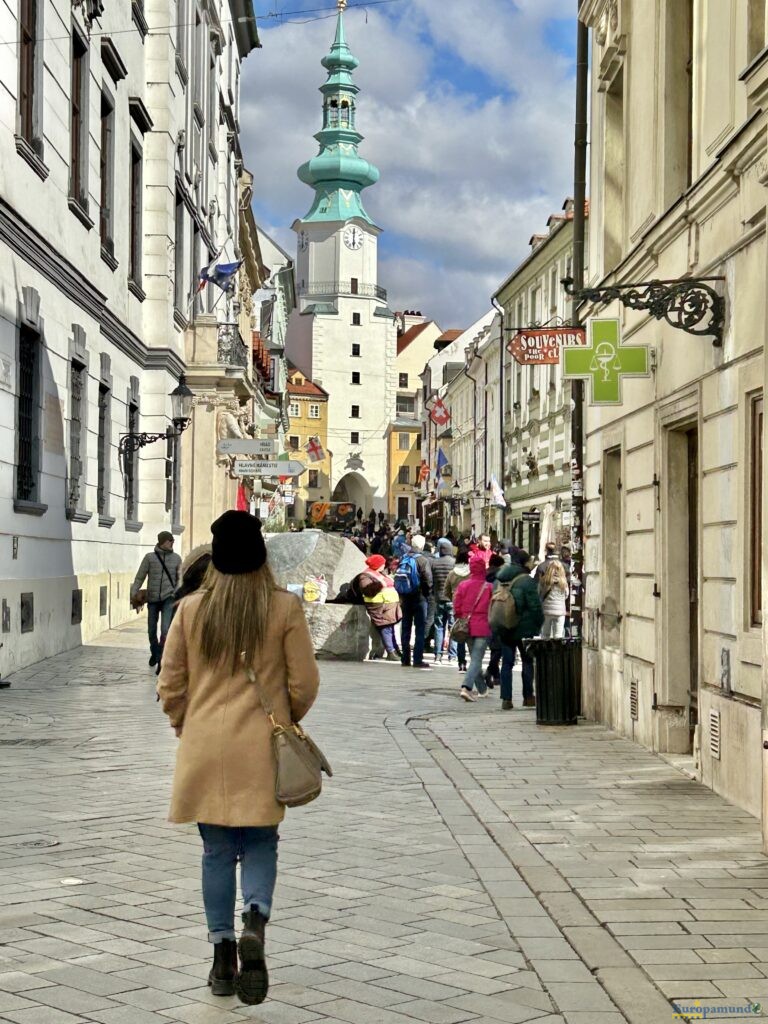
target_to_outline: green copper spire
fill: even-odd
[[[359,156],[358,147],[364,137],[355,129],[356,97],[359,91],[351,75],[360,63],[348,47],[345,36],[343,14],[348,0],[338,0],[339,12],[335,37],[330,52],[321,62],[328,72],[328,79],[320,90],[323,95],[323,129],[314,136],[320,144],[320,153],[301,167],[298,172],[299,179],[315,190],[315,201],[303,221],[343,221],[357,217],[373,223],[364,208],[361,197],[362,190],[376,183],[380,176],[377,168]]]

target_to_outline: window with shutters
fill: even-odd
[[[37,39],[38,25],[38,0],[21,0],[19,11],[19,76],[18,99],[18,117],[19,135],[41,156],[41,135],[37,123],[37,87],[39,48]]]
[[[40,354],[41,340],[39,334],[29,327],[22,326],[19,335],[18,390],[16,417],[16,426],[18,450],[17,461],[16,498],[22,501],[34,502],[39,500],[39,465],[38,461],[40,429]]]
[[[108,514],[108,493],[109,481],[108,477],[109,461],[109,432],[111,409],[111,390],[105,385],[100,383],[98,395],[98,424],[97,447],[97,512],[100,517]]]
[[[114,127],[115,117],[114,104],[108,92],[103,90],[101,96],[100,141],[100,213],[99,222],[101,247],[110,257],[114,257]]]
[[[759,627],[762,623],[762,542],[763,483],[763,395],[752,397],[750,404],[750,544],[749,561],[751,625]]]
[[[85,212],[88,208],[88,182],[87,178],[88,162],[88,50],[86,41],[76,30],[72,32],[71,55],[70,126],[70,184],[69,195]]]
[[[124,462],[125,492],[125,512],[126,520],[133,522],[137,521],[138,507],[137,493],[138,475],[138,462],[139,454],[137,450],[125,453]],[[135,434],[140,432],[138,402],[131,400],[128,405],[127,430],[128,434]]]
[[[407,465],[399,467],[398,473],[398,483],[402,485],[408,485],[410,482],[410,469]]]
[[[130,281],[140,288],[142,275],[142,180],[143,176],[142,163],[142,151],[136,140],[132,138],[130,149],[130,170],[129,189],[130,211],[129,234],[129,264],[128,273]]]
[[[70,363],[70,409],[69,432],[69,470],[67,492],[67,514],[72,513],[81,508],[82,504],[84,482],[83,477],[86,438],[83,428],[84,405],[87,400],[86,391],[86,369],[85,365],[73,359]]]

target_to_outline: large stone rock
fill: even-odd
[[[338,595],[341,585],[349,582],[366,568],[364,556],[352,542],[341,537],[315,530],[306,530],[298,533],[273,534],[266,538],[269,564],[280,586],[302,585],[308,576],[323,575],[328,583],[328,599],[332,600]],[[324,604],[304,603],[304,608],[318,659],[364,660],[368,654],[370,638],[370,620],[363,606],[343,604]]]
[[[342,537],[316,530],[306,530],[296,533],[283,533],[270,535],[266,539],[269,564],[280,586],[303,584],[307,576],[323,575],[328,583],[328,599],[332,600],[338,595],[341,584],[348,583],[366,568],[365,557],[352,542]]]
[[[318,659],[362,661],[367,657],[369,649],[370,621],[364,607],[356,605],[304,603],[304,608]]]

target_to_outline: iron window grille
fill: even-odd
[[[37,473],[35,464],[37,423],[36,407],[38,394],[39,352],[40,339],[36,333],[28,328],[22,326],[19,337],[19,385],[17,415],[18,455],[16,497],[21,501],[32,501],[36,499],[37,485]]]
[[[69,482],[67,498],[67,510],[72,513],[80,507],[82,475],[83,473],[83,463],[81,458],[83,402],[86,382],[86,369],[84,365],[73,359],[70,364],[70,391],[71,405],[69,439],[70,447],[69,472]]]

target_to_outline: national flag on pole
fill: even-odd
[[[207,266],[203,267],[199,273],[200,282],[197,289],[198,293],[209,283],[214,284],[224,291],[228,290],[244,260],[242,259],[234,262],[222,263],[218,262],[224,250],[221,250]]]
[[[507,508],[507,503],[503,491],[495,475],[491,475],[491,487],[493,503],[498,507]]]
[[[243,484],[239,484],[237,489],[236,508],[237,511],[250,511],[250,503]]]
[[[450,411],[442,399],[438,397],[431,406],[429,414],[432,422],[439,426],[446,426],[451,419],[451,415]]]
[[[309,438],[305,448],[309,456],[310,461],[313,462],[322,461],[325,457],[325,453],[319,438],[317,435],[313,437]]]
[[[442,485],[443,487],[442,472],[443,468],[448,464],[448,459],[443,450],[439,447],[437,457],[436,480],[436,484],[438,491]]]
[[[422,460],[420,472],[420,479],[423,483],[429,479],[429,468],[428,464],[426,460]]]

